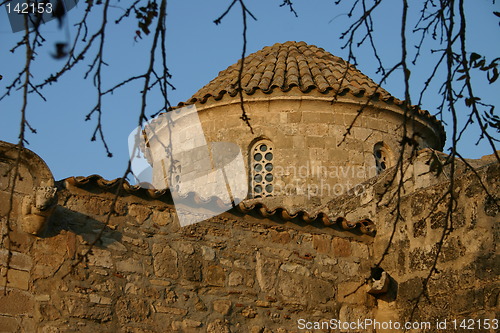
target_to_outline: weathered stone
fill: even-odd
[[[410,268],[416,270],[426,270],[430,268],[434,262],[434,258],[437,253],[437,247],[434,245],[430,250],[419,248],[417,248],[410,252],[409,256],[410,264]]]
[[[217,300],[213,302],[213,309],[217,312],[221,313],[223,315],[228,315],[231,309],[231,306],[232,302],[228,300]]]
[[[332,247],[334,256],[341,257],[347,257],[351,255],[351,245],[349,241],[349,240],[337,237],[332,238]]]
[[[151,215],[151,210],[147,207],[142,206],[144,205],[133,204],[135,205],[130,205],[128,208],[128,213],[135,218],[138,224],[140,225],[144,223],[147,218]]]
[[[170,286],[172,283],[170,281],[154,279],[151,279],[150,282],[151,284],[159,286]]]
[[[227,323],[219,319],[216,319],[216,320],[208,324],[207,331],[207,333],[231,333],[231,332]]]
[[[182,316],[186,315],[188,312],[188,310],[180,308],[173,307],[161,305],[160,303],[156,303],[158,304],[154,304],[154,308],[155,312],[172,314]]]
[[[113,266],[113,262],[110,251],[98,249],[99,248],[93,248],[91,253],[89,254],[88,259],[88,264],[92,266],[97,266],[106,268],[110,268]]]
[[[484,211],[487,216],[489,216],[494,217],[498,215],[500,211],[500,209],[497,198],[495,202],[495,199],[489,196],[487,196],[484,203]]]
[[[267,308],[271,307],[272,303],[268,301],[257,300],[255,303],[256,306],[259,307]]]
[[[29,272],[17,270],[12,268],[8,269],[4,267],[0,268],[0,285],[24,290],[28,290],[30,281],[30,274]],[[7,284],[5,278],[6,270],[7,272]]]
[[[446,218],[446,214],[443,212],[438,212],[430,216],[430,225],[432,229],[443,228],[445,227],[447,223]]]
[[[271,291],[274,286],[276,279],[277,274],[280,264],[279,260],[264,257],[260,252],[257,252],[256,259],[256,275],[260,288],[264,291]]]
[[[206,275],[206,281],[209,285],[220,286],[224,286],[226,277],[224,270],[221,266],[212,265],[207,267],[205,275]]]
[[[166,211],[153,210],[153,213],[151,217],[152,222],[159,226],[165,226],[171,224],[172,224],[173,220],[174,220],[172,215],[170,212]]]
[[[260,326],[252,326],[250,329],[250,333],[262,333],[264,328]]]
[[[410,300],[414,299],[420,295],[422,291],[422,278],[418,277],[415,277],[410,279],[406,281],[401,281],[398,286],[398,297],[401,297],[401,299]]]
[[[324,253],[326,254],[331,253],[332,249],[331,244],[331,237],[328,235],[313,235],[313,245],[316,250],[320,253]]]
[[[241,311],[241,315],[246,318],[255,318],[257,314],[257,313],[254,309],[250,307],[246,307]]]
[[[310,270],[303,266],[298,264],[289,263],[285,263],[280,266],[280,268],[281,270],[287,272],[293,273],[304,276],[309,276],[311,275]]]
[[[119,298],[117,302],[115,307],[116,315],[121,323],[136,322],[140,322],[146,319],[150,312],[150,306],[147,301],[137,298],[133,298],[128,297],[124,298]]]
[[[346,282],[340,283],[337,287],[338,292],[337,295],[337,301],[341,303],[356,304],[365,304],[367,296],[368,295],[366,291],[366,286],[363,286],[362,280],[357,282]]]
[[[358,274],[360,265],[358,263],[345,260],[339,259],[337,266],[340,273],[346,276],[351,277],[355,276]]]
[[[228,285],[231,286],[238,286],[243,284],[244,279],[243,274],[239,271],[234,271],[230,273],[228,279]]]
[[[0,332],[16,332],[20,331],[20,320],[17,319],[13,317],[10,317],[0,316]]]
[[[143,239],[126,236],[122,236],[122,237],[121,241],[132,245],[144,250],[148,249],[148,244]]]
[[[220,258],[219,261],[220,264],[227,267],[232,267],[233,265],[233,261],[229,259],[225,258]]]
[[[131,258],[125,260],[116,262],[116,268],[118,272],[142,273],[143,271],[142,263],[138,260]]]
[[[111,305],[112,303],[112,299],[108,297],[102,296],[95,294],[90,294],[89,297],[90,302],[95,303],[106,305]]]
[[[194,254],[195,250],[192,244],[188,243],[179,243],[178,245],[178,249],[182,252],[188,255]]]
[[[351,256],[362,259],[369,259],[370,255],[370,251],[368,245],[364,244],[365,243],[356,242],[352,241],[350,244],[351,252]]]
[[[70,297],[72,298],[65,299],[64,303],[70,317],[85,319],[91,320],[99,322],[107,322],[112,319],[113,313],[110,307],[92,304],[87,303],[85,298],[81,297]]]
[[[427,232],[426,228],[427,226],[425,219],[421,219],[413,223],[413,237],[417,238],[418,237],[425,237]]]
[[[17,252],[11,252],[11,257],[9,263],[9,267],[19,270],[30,271],[33,265],[32,258],[29,256],[25,254]],[[8,250],[0,249],[0,266],[4,266],[7,261]]]
[[[248,259],[244,258],[246,259],[240,259],[234,260],[234,265],[236,268],[245,269],[252,269],[252,265],[248,262]]]
[[[44,333],[60,333],[61,331],[60,332],[59,328],[52,326],[43,326],[41,332]]]
[[[180,261],[180,265],[181,277],[187,280],[192,281],[201,281],[202,279],[202,263],[196,257],[192,256],[188,256]]]
[[[301,302],[305,302],[304,296],[306,289],[306,285],[305,281],[303,277],[299,275],[291,273],[286,273],[282,271],[279,274],[279,280],[277,284],[277,288],[279,293],[280,294],[287,299],[298,300]]]
[[[207,246],[203,246],[201,247],[202,251],[202,255],[204,260],[211,261],[215,259],[215,252],[213,248]]]
[[[45,302],[50,301],[50,295],[35,295],[34,297],[35,301],[40,302]]]
[[[290,242],[291,238],[289,233],[286,231],[281,231],[283,232],[272,230],[270,232],[271,240],[276,243],[282,244],[286,244]]]
[[[175,279],[179,276],[177,265],[178,261],[177,253],[170,247],[165,245],[163,246],[159,244],[153,244],[152,250],[153,258],[153,265],[156,276],[161,277],[165,277]]]
[[[202,322],[195,320],[190,319],[186,319],[182,321],[183,327],[191,328],[195,328],[200,327],[202,326]]]
[[[312,279],[308,282],[309,288],[308,287],[307,297],[310,299],[311,303],[319,303],[323,304],[326,303],[335,297],[335,289],[333,285],[329,282],[318,279]]]

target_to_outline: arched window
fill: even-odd
[[[392,153],[389,147],[383,142],[378,142],[374,147],[374,151],[373,151],[375,159],[376,167],[377,174],[379,174],[392,166]]]
[[[268,140],[258,140],[252,147],[249,154],[250,166],[250,173],[251,177],[250,181],[251,185],[251,197],[256,198],[267,197],[272,196],[274,189],[274,178],[273,171],[274,167],[273,163],[274,157],[274,151],[272,142]]]

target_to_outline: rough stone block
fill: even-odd
[[[310,136],[306,137],[306,147],[309,148],[325,148],[325,141],[323,137],[313,137]]]
[[[212,265],[207,267],[205,274],[206,278],[206,282],[211,285],[218,286],[224,286],[226,277],[225,274],[224,269],[220,266],[214,265]]]
[[[188,312],[188,310],[180,308],[167,306],[159,304],[155,304],[154,307],[155,311],[160,313],[164,313],[182,316],[186,315]]]
[[[308,289],[307,296],[312,303],[319,303],[324,304],[331,300],[335,298],[335,288],[330,282],[319,279],[310,279],[308,285]]]
[[[25,292],[20,291],[15,289],[13,290],[7,290],[7,295],[4,295],[3,290],[0,296],[0,314],[15,315],[25,314],[29,314],[33,313],[34,309],[34,301],[33,296]]]
[[[89,265],[93,266],[97,266],[107,268],[111,268],[113,265],[113,261],[110,252],[106,250],[102,250],[98,248],[94,247],[88,257],[88,261]]]
[[[288,115],[288,123],[297,123],[301,122],[302,118],[302,112],[289,112]]]
[[[321,121],[321,114],[317,112],[311,111],[305,111],[307,112],[303,115],[302,120],[303,123],[320,123]]]
[[[355,262],[348,261],[343,259],[339,259],[337,266],[337,267],[340,272],[341,273],[345,275],[345,276],[352,277],[356,276],[359,272],[360,264]]]
[[[221,313],[223,315],[228,315],[231,309],[232,302],[228,300],[217,300],[213,302],[213,307],[214,311]]]
[[[337,295],[337,300],[339,303],[360,304],[365,304],[367,297],[367,290],[366,286],[363,286],[363,281],[360,281],[354,282],[344,282],[340,283],[337,287],[338,292]]]
[[[324,254],[332,253],[332,243],[331,236],[327,235],[323,235],[322,234],[318,235],[313,235],[313,245],[314,249],[320,253],[326,253]]]
[[[202,322],[196,320],[188,319],[184,319],[182,323],[183,327],[188,328],[195,328],[200,327],[202,326]]]
[[[370,255],[369,246],[363,243],[357,242],[352,241],[350,244],[351,251],[351,255],[357,258],[366,259],[368,259]]]
[[[0,315],[0,333],[15,332],[19,332],[20,330],[20,324],[16,318],[3,316]]]
[[[280,266],[280,270],[291,273],[294,273],[303,276],[310,276],[311,274],[310,270],[307,268],[301,265],[293,263],[285,263]]]
[[[302,136],[300,136],[294,135],[296,136],[292,136],[292,144],[294,149],[302,149],[306,148],[306,138]]]
[[[229,333],[232,331],[230,331],[228,323],[225,321],[220,320],[222,319],[216,319],[216,320],[208,324],[207,331],[207,333]]]
[[[274,286],[276,279],[277,273],[279,268],[280,262],[279,260],[265,257],[259,252],[257,252],[256,259],[256,274],[257,280],[262,291],[270,291]]]
[[[296,274],[280,271],[279,275],[278,290],[279,294],[287,300],[295,300],[301,302],[305,304],[305,299],[306,285],[304,277]]]
[[[134,217],[139,225],[143,224],[147,218],[149,218],[152,212],[151,211],[148,207],[144,207],[143,205],[134,204],[129,206],[128,211],[129,215]]]
[[[17,252],[11,252],[12,255],[10,259],[9,266],[10,267],[19,270],[30,271],[32,267],[33,264],[32,259],[30,256],[23,253]],[[3,249],[0,249],[0,266],[4,266],[7,261],[8,251]]]
[[[215,255],[215,251],[213,248],[206,246],[202,246],[201,248],[202,252],[202,256],[204,260],[211,261],[215,259],[216,253]]]
[[[202,264],[200,260],[193,256],[188,256],[181,260],[179,264],[182,278],[183,278],[189,281],[201,281],[202,277]]]
[[[291,239],[290,234],[286,231],[281,232],[279,231],[271,230],[270,232],[271,240],[276,243],[285,244],[289,243]]]
[[[177,265],[178,261],[178,257],[176,252],[173,249],[166,245],[161,245],[155,243],[152,248],[153,260],[153,265],[156,276],[161,277],[165,277],[174,279],[178,278],[179,274]]]
[[[244,280],[243,275],[240,271],[234,271],[230,273],[228,279],[228,285],[231,286],[237,286],[242,285]]]
[[[351,255],[351,245],[350,241],[339,237],[334,237],[332,240],[332,247],[334,256],[339,257],[347,257]]]
[[[131,322],[138,323],[144,321],[150,314],[150,309],[151,305],[145,300],[138,298],[134,298],[125,297],[119,298],[116,304],[114,313],[118,318],[121,323],[126,323]]]
[[[122,272],[138,273],[142,273],[143,271],[142,263],[138,260],[137,259],[129,258],[130,259],[123,260],[116,263],[116,265],[117,271]]]
[[[28,290],[29,286],[30,278],[30,273],[25,271],[15,270],[17,269],[10,268],[7,272],[7,287],[16,288],[24,290]],[[5,272],[8,268],[0,268],[0,285],[5,285]]]

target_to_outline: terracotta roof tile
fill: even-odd
[[[351,222],[342,217],[331,218],[324,212],[309,213],[304,210],[300,210],[293,212],[281,206],[269,208],[265,203],[253,199],[241,201],[235,208],[232,208],[217,197],[206,198],[202,198],[192,191],[184,197],[179,198],[187,203],[204,204],[208,206],[215,204],[222,208],[226,208],[230,211],[235,209],[242,213],[247,214],[254,212],[263,217],[266,218],[275,216],[282,220],[287,221],[295,219],[308,223],[317,221],[326,226],[337,226],[344,230],[355,230],[373,237],[376,233],[375,225],[371,220],[367,219]],[[86,177],[70,177],[61,181],[64,184],[77,187],[91,189],[99,188],[107,192],[116,193],[117,186],[121,183],[123,192],[139,196],[146,196],[155,199],[163,199],[169,202],[173,202],[171,193],[168,189],[160,190],[148,189],[135,185],[131,185],[125,180],[119,178],[112,180],[107,180],[98,175],[93,175]]]

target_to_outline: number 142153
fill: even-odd
[[[48,2],[41,2],[39,3],[35,2],[25,2],[21,3],[18,3],[14,5],[10,3],[6,3],[6,8],[8,13],[27,14],[37,14],[52,13],[53,9],[52,3]]]

